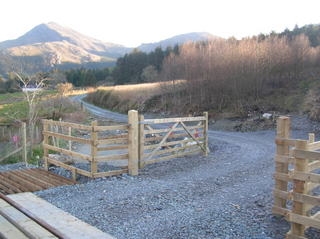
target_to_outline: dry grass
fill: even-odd
[[[161,94],[169,88],[174,84],[176,85],[180,85],[186,81],[184,80],[175,80],[174,82],[170,81],[164,82],[146,83],[140,84],[122,85],[112,86],[108,86],[98,87],[97,90],[101,90],[110,91],[112,92],[112,94],[117,96],[122,100],[139,101],[144,99],[148,99],[153,96]]]

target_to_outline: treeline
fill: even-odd
[[[171,54],[178,54],[179,50],[178,44],[174,48],[169,47],[164,50],[160,47],[149,53],[142,52],[136,49],[132,53],[127,54],[123,57],[118,58],[117,62],[112,74],[113,79],[116,85],[117,84],[140,83],[158,81],[159,79],[159,73],[161,72],[163,60]]]
[[[81,68],[79,69],[74,69],[66,71],[65,70],[65,75],[68,82],[73,84],[73,86],[78,87],[95,86],[99,84],[103,84],[109,81],[113,81],[110,79],[111,75],[109,68],[97,69],[91,69]]]
[[[279,35],[271,34],[267,36],[261,36],[239,40],[234,39],[222,40],[216,40],[208,42],[196,43],[189,43],[180,47],[179,54],[171,54],[164,60],[162,72],[162,79],[167,80],[183,79],[187,80],[187,87],[185,91],[179,94],[178,92],[164,95],[167,99],[161,102],[171,102],[170,107],[175,109],[188,108],[197,111],[208,110],[212,109],[220,111],[227,108],[238,113],[246,113],[257,102],[262,98],[272,93],[273,90],[281,88],[289,90],[297,86],[300,81],[312,76],[320,69],[320,48],[311,46],[309,38],[303,34],[295,36]],[[184,98],[181,102],[181,94]]]

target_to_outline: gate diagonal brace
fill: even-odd
[[[196,139],[188,129],[186,125],[182,122],[180,122],[182,126],[188,134],[197,144],[202,150],[204,152],[210,153],[209,149],[207,148],[206,150],[201,143],[200,144],[199,140]]]
[[[147,160],[150,160],[159,149],[161,149],[162,145],[166,142],[167,139],[175,128],[178,126],[179,122],[177,122],[177,124],[176,122],[164,137],[159,144],[158,147],[157,146],[148,158]]]

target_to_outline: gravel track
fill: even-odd
[[[258,238],[283,238],[288,229],[288,224],[282,219],[271,215],[273,181],[272,176],[274,169],[273,161],[274,151],[274,131],[265,131],[245,133],[210,131],[209,135],[211,152],[208,157],[197,156],[181,158],[148,166],[141,171],[139,176],[133,177],[126,175],[108,178],[92,180],[86,183],[73,186],[64,186],[35,193],[62,209],[118,238]]]
[[[120,239],[128,238],[133,239],[149,238],[160,239],[168,238],[227,239],[239,238],[250,239],[277,239],[284,238],[286,233],[289,229],[289,224],[282,218],[271,215],[272,199],[274,165],[275,143],[274,145],[275,130],[239,133],[237,132],[215,131],[209,130],[209,144],[211,152],[208,157],[198,156],[189,156],[147,166],[139,172],[139,175],[134,177],[126,175],[90,180],[83,183],[71,186],[64,186],[37,192],[35,194],[88,223]],[[304,117],[296,117],[291,125],[295,125],[293,135],[295,137],[306,138],[308,132],[319,131],[319,124],[310,122]],[[320,238],[320,232],[314,232],[310,238]]]

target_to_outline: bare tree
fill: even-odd
[[[27,121],[29,131],[30,143],[30,147],[31,157],[33,157],[32,148],[33,150],[34,142],[34,135],[36,123],[38,119],[38,115],[39,111],[38,107],[41,100],[42,95],[45,84],[46,77],[40,74],[35,75],[32,77],[26,77],[21,74],[14,72],[14,74],[17,78],[20,84],[23,94],[24,92],[24,97],[28,105],[28,109],[27,113],[28,119],[28,123]]]

